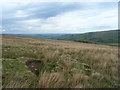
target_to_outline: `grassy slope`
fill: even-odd
[[[13,35],[15,34],[10,34],[10,36],[25,37],[34,38],[49,39],[65,40],[76,41],[80,42],[84,42],[95,43],[106,44],[114,46],[119,46],[118,43],[118,30],[109,30],[111,31],[107,31],[93,32],[81,34],[64,34],[66,35],[62,34],[17,34]]]
[[[33,88],[42,88],[46,87],[47,88],[60,87],[69,88],[67,87],[73,88],[71,87],[78,88],[86,88],[84,87],[91,88],[114,87],[118,87],[118,80],[117,76],[118,70],[117,71],[118,57],[118,52],[117,47],[105,46],[104,45],[88,44],[76,42],[68,41],[47,40],[38,39],[26,38],[17,37],[3,36],[2,50],[3,74],[3,87],[12,87],[20,88],[24,87],[28,88],[32,87]],[[24,63],[28,60],[35,60],[37,59],[42,60],[44,64],[43,68],[40,72],[40,74],[37,78],[32,72],[31,73]]]
[[[93,32],[82,34],[78,34],[68,35],[64,35],[57,38],[61,40],[65,40],[80,41],[86,41],[90,42],[105,43],[118,43],[118,30],[113,30],[109,31],[105,31],[97,32]]]

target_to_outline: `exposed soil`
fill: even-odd
[[[43,64],[41,60],[30,60],[32,61],[27,61],[26,64],[28,67],[28,69],[36,75],[38,76],[40,71],[40,67],[41,68]]]

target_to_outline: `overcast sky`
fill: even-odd
[[[7,34],[30,34],[51,33],[81,33],[97,31],[112,30],[117,29],[118,27],[118,3],[116,2],[32,2],[34,1],[29,2],[25,1],[27,2],[20,1],[10,2],[12,0],[9,0],[9,2],[3,2],[2,5],[2,26],[0,26],[0,30]]]

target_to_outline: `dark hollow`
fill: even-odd
[[[32,61],[27,61],[26,64],[29,70],[34,73],[34,74],[38,76],[40,71],[40,69],[42,66],[43,65],[41,60],[30,60]]]

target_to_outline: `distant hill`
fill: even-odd
[[[98,43],[118,43],[118,30],[112,30],[108,31],[104,31],[96,32],[92,32],[81,34],[73,34],[69,35],[71,34],[67,35],[63,35],[57,38],[57,40],[68,40],[81,42],[85,42]]]
[[[24,37],[35,38],[48,39],[54,39],[63,35],[66,35],[64,34],[2,34],[4,35],[13,36],[20,37]]]
[[[111,30],[107,31],[102,31],[96,32],[92,32],[81,34],[4,34],[6,35],[19,37],[23,37],[36,38],[47,39],[62,40],[66,40],[79,42],[92,43],[104,44],[115,45],[115,47],[118,43],[118,30]]]

